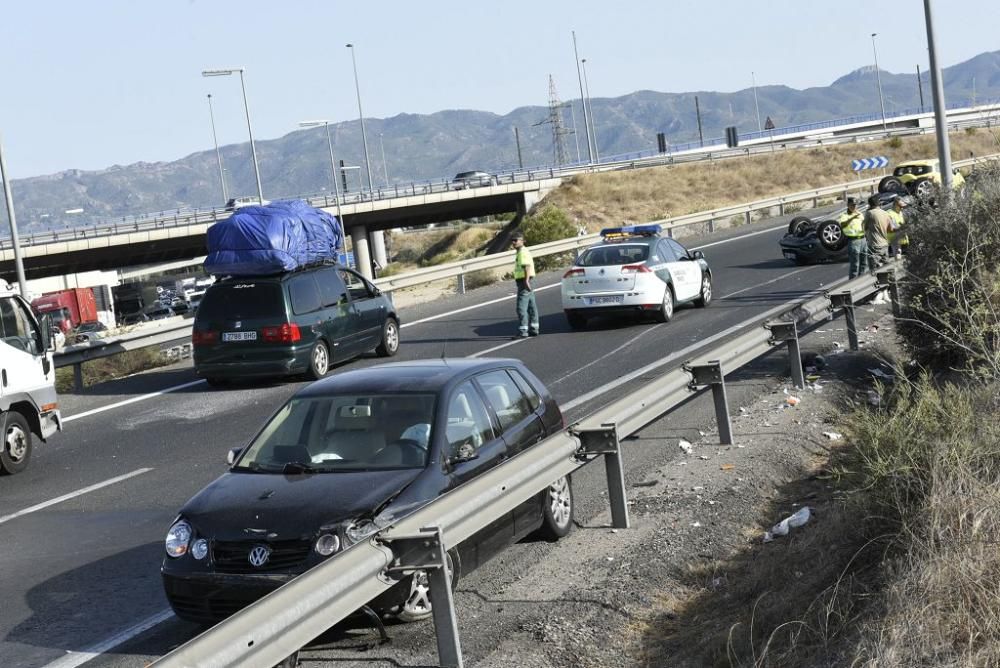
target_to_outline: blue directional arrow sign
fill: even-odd
[[[851,165],[852,170],[856,172],[869,169],[877,169],[886,167],[890,160],[885,156],[874,156],[876,157],[865,158],[852,160]]]

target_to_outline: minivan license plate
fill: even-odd
[[[253,341],[257,339],[257,331],[239,331],[237,332],[224,332],[221,339],[225,342],[236,341]]]

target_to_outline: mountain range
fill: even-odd
[[[381,136],[387,162],[383,166],[379,142],[369,145],[375,187],[400,183],[446,178],[462,170],[507,171],[519,166],[513,128],[518,128],[522,161],[525,167],[554,164],[553,134],[549,107],[523,106],[503,115],[477,110],[447,110],[425,115],[401,114],[388,118],[365,119],[368,138]],[[191,207],[210,207],[223,205],[215,150],[210,148],[171,162],[142,162],[92,171],[74,170],[12,181],[19,227],[23,234],[145,213]],[[682,93],[667,93],[645,90],[613,98],[591,99],[601,158],[656,148],[658,131],[672,144],[698,140],[697,97],[705,139],[722,137],[728,125],[747,133],[758,129],[753,88],[729,93],[705,91]],[[867,66],[843,76],[828,86],[800,90],[781,85],[759,86],[756,91],[761,117],[770,117],[777,128],[880,111],[875,69]],[[256,141],[264,195],[270,199],[318,193],[332,188],[328,147],[324,127],[296,131],[279,138]],[[942,71],[948,105],[1000,99],[1000,55],[1000,51],[982,54]],[[249,195],[257,193],[248,143],[221,146],[230,195]],[[886,113],[921,107],[917,73],[898,74],[879,71]],[[337,157],[349,165],[364,165],[359,121],[331,125]],[[562,108],[562,123],[570,132],[578,123],[581,132],[564,134],[567,161],[587,158],[581,107],[578,100]],[[928,71],[920,75],[925,108],[932,104]],[[358,190],[360,170],[348,171],[350,189]]]

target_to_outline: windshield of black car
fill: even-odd
[[[644,262],[649,257],[649,246],[645,244],[619,244],[594,247],[587,249],[580,257],[576,264],[583,267],[594,266],[610,266],[636,264]]]
[[[365,393],[293,398],[280,410],[246,449],[233,469],[272,473],[316,473],[425,468],[431,439],[435,399],[434,394],[391,393]]]

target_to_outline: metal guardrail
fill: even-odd
[[[828,293],[798,304],[777,319],[750,325],[734,339],[699,355],[693,362],[665,372],[626,396],[403,518],[389,519],[393,523],[366,540],[333,557],[153,663],[160,668],[262,666],[278,664],[390,586],[404,574],[419,570],[428,571],[440,666],[461,667],[463,663],[454,606],[446,569],[446,551],[490,524],[495,519],[601,455],[605,459],[613,525],[618,529],[630,526],[619,439],[632,434],[708,386],[713,389],[721,442],[732,443],[724,376],[779,344],[787,343],[793,381],[800,388],[804,383],[798,344],[798,328],[838,310],[844,310],[851,348],[858,349],[853,304],[887,286],[895,297],[895,263],[877,275],[835,282]]]

